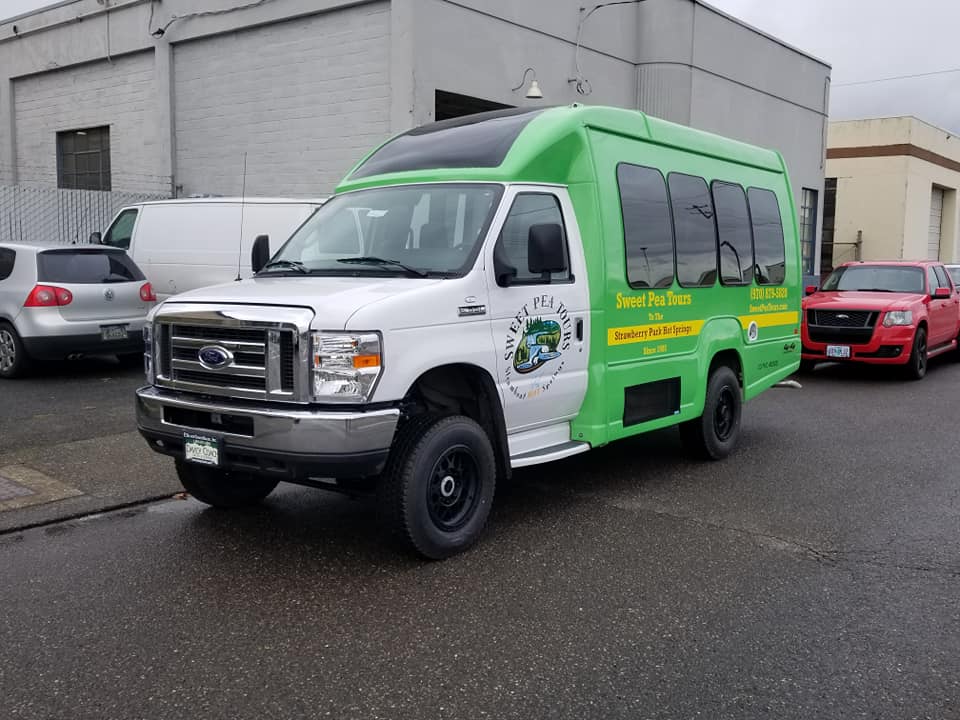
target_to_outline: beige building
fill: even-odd
[[[826,272],[836,265],[850,260],[931,259],[953,262],[959,261],[957,190],[960,186],[960,138],[911,116],[830,123],[828,134],[821,271]]]

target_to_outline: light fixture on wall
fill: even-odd
[[[544,97],[536,78],[536,71],[531,67],[525,68],[525,70],[520,84],[512,89],[513,92],[521,89],[526,81],[527,75],[529,73],[533,73],[533,78],[526,92],[525,97],[529,99],[541,99]]]

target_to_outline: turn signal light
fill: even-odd
[[[140,297],[142,301],[147,302],[156,302],[157,298],[152,288],[152,286],[149,282],[140,287],[139,291]]]
[[[71,292],[65,288],[43,285],[36,285],[28,296],[23,307],[46,307],[67,306],[72,302],[73,296]]]
[[[375,368],[380,366],[380,354],[369,354],[367,355],[356,355],[352,357],[354,369]]]

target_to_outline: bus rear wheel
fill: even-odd
[[[680,424],[681,439],[685,449],[697,458],[707,460],[719,460],[728,456],[734,449],[739,439],[742,408],[742,392],[737,376],[733,370],[726,366],[720,366],[713,371],[708,381],[703,414],[698,418]]]

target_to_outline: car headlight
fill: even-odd
[[[312,359],[311,376],[312,396],[315,401],[351,403],[365,402],[369,400],[382,371],[382,352],[380,335],[376,333],[348,333],[312,332]]]
[[[883,322],[883,327],[904,326],[909,326],[913,324],[912,311],[888,311],[885,315]]]
[[[155,379],[153,360],[153,341],[152,324],[148,322],[144,325],[143,330],[144,354],[144,370],[147,384],[153,384]]]

